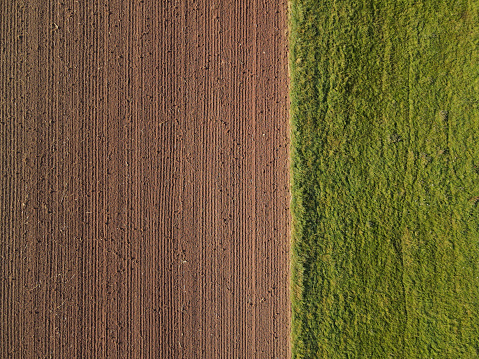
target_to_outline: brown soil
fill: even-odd
[[[289,341],[288,249],[289,243],[287,54],[286,31],[286,1],[260,0],[180,0],[176,1],[136,0],[83,1],[9,0],[0,3],[1,137],[0,358],[286,358],[290,356]]]

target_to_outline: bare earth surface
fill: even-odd
[[[1,146],[0,281],[0,358],[287,358],[289,354],[289,323],[288,264],[289,232],[286,1],[260,0],[101,1],[1,0],[0,5]]]

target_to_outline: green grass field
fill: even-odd
[[[292,328],[293,358],[445,358],[450,359],[479,358],[479,0],[367,1],[290,0],[290,41],[293,223],[291,292],[293,317]]]

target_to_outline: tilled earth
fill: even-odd
[[[91,1],[13,0],[0,3],[1,144],[0,293],[0,358],[287,358],[289,354],[289,235],[287,25],[287,3],[268,0]]]

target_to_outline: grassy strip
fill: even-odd
[[[292,260],[292,340],[293,358],[479,358],[479,2],[473,0],[373,1],[290,0],[290,37],[293,227]]]

